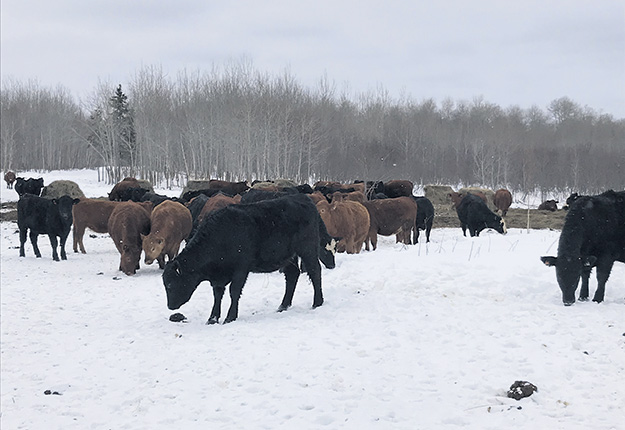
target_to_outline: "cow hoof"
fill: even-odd
[[[211,325],[219,323],[218,322],[218,318],[216,317],[210,317],[206,323],[207,325]]]
[[[603,299],[594,298],[593,301],[594,302],[599,303],[603,302]]]
[[[568,306],[567,307],[572,305],[575,303],[573,302],[564,302],[564,306]]]
[[[589,298],[587,297],[579,297],[579,301],[584,302],[590,301],[589,300]]]
[[[287,310],[290,306],[280,305],[277,310],[277,312],[282,312]]]
[[[236,320],[236,318],[231,318],[227,317],[224,321],[223,325],[224,324],[227,324],[232,322]]]

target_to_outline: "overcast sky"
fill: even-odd
[[[566,96],[581,105],[625,119],[625,0],[579,0],[415,1],[323,0],[308,1],[244,0],[171,0],[1,0],[1,71],[3,80],[9,76],[23,82],[34,77],[43,86],[65,85],[77,98],[84,98],[95,90],[98,81],[126,84],[143,66],[159,66],[173,78],[180,70],[208,70],[231,62],[250,61],[255,69],[275,75],[287,70],[304,86],[315,87],[323,76],[351,95],[385,88],[394,99],[406,94],[418,101],[432,97],[439,103],[446,98],[470,101],[479,96],[504,108],[515,105],[525,108],[536,105],[544,110],[552,100]]]

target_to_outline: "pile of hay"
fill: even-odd
[[[183,190],[182,189],[181,197],[186,193],[190,191],[197,191],[202,190],[209,189],[209,180],[189,180]]]
[[[48,185],[43,188],[40,196],[51,199],[58,198],[64,195],[68,195],[73,198],[85,198],[84,194],[80,188],[75,182],[68,180],[58,180],[52,182]]]
[[[436,185],[429,184],[424,187],[425,197],[429,199],[434,205],[448,205],[452,203],[448,195],[454,191],[450,186],[444,185]]]

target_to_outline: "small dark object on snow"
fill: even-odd
[[[46,395],[62,395],[57,391],[45,390],[44,393]]]
[[[520,400],[522,398],[528,397],[536,391],[538,391],[537,387],[529,382],[525,381],[515,381],[515,383],[511,385],[510,389],[507,393],[507,397],[512,398],[516,400]]]
[[[170,321],[175,322],[184,322],[185,319],[186,321],[186,317],[181,313],[173,313],[169,318]]]

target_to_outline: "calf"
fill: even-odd
[[[464,236],[466,236],[466,230],[468,227],[471,237],[479,236],[480,232],[486,228],[491,228],[502,234],[507,232],[505,221],[499,216],[490,210],[481,198],[472,194],[466,194],[459,203],[457,210],[457,214],[460,221]]]
[[[141,235],[148,235],[150,231],[150,213],[151,203],[147,202],[139,203],[129,201],[122,202],[115,206],[109,218],[108,225],[108,232],[121,256],[119,270],[129,276],[135,274],[138,269],[142,250],[142,240]]]
[[[349,254],[359,253],[368,234],[370,225],[370,218],[367,209],[359,202],[347,200],[341,201],[334,201],[330,204],[325,199],[316,204],[317,209],[319,212],[328,232],[331,236],[341,238],[337,244],[337,252],[346,252]]]
[[[72,225],[72,206],[80,201],[67,196],[63,196],[57,199],[46,199],[30,194],[25,194],[19,200],[17,205],[18,215],[18,225],[20,233],[20,258],[25,256],[24,246],[28,230],[30,230],[30,240],[36,257],[40,258],[41,254],[37,245],[38,234],[47,234],[49,238],[52,249],[52,256],[55,261],[59,261],[59,256],[57,252],[58,236],[60,239],[60,251],[61,259],[66,260],[65,244]]]
[[[557,205],[558,201],[556,200],[547,200],[542,203],[538,206],[538,210],[540,210],[553,211],[553,212],[557,211]]]
[[[26,180],[24,178],[18,177],[15,184],[14,188],[20,197],[26,194],[30,194],[32,195],[39,196],[44,186],[44,182],[43,178],[33,179],[35,178],[30,178]]]
[[[426,242],[430,243],[430,234],[432,229],[433,221],[435,213],[434,206],[428,198],[421,196],[413,198],[417,204],[417,211],[414,235],[414,244],[418,243],[419,234],[419,230],[424,230],[426,235]]]
[[[507,215],[507,212],[510,207],[512,203],[512,196],[510,192],[506,189],[503,188],[496,191],[494,195],[493,202],[496,208],[501,212],[501,216],[504,217]]]
[[[599,303],[604,300],[605,286],[615,261],[625,262],[625,191],[615,192],[611,190],[596,196],[580,196],[569,208],[559,240],[557,257],[549,256],[541,256],[541,260],[546,266],[555,266],[557,281],[562,292],[562,298],[564,305],[569,306],[575,302],[575,293],[581,276],[582,282],[579,301],[587,301],[589,297],[589,279],[592,268],[596,266],[597,287],[592,301]]]
[[[4,178],[5,182],[7,183],[7,187],[8,189],[12,189],[13,187],[13,183],[15,182],[16,178],[15,172],[9,171],[5,173]]]
[[[365,249],[369,251],[369,242],[371,242],[373,251],[377,246],[377,234],[388,236],[398,234],[398,241],[407,244],[411,244],[411,234],[416,225],[417,205],[411,197],[402,197],[366,201],[364,205],[368,211],[370,216],[370,226],[368,236],[365,243]]]
[[[178,254],[181,242],[189,237],[192,227],[192,219],[190,211],[185,206],[180,203],[171,201],[165,201],[152,210],[150,218],[150,233],[146,236],[142,236],[142,247],[145,254],[145,263],[149,265],[156,259],[161,269],[165,268],[165,256],[167,256],[169,261],[173,260]]]
[[[166,265],[163,275],[168,309],[177,309],[188,301],[199,284],[207,279],[213,288],[214,302],[207,324],[217,324],[221,315],[221,304],[225,288],[229,284],[231,304],[224,322],[228,323],[237,319],[239,299],[249,273],[265,273],[281,270],[285,275],[286,283],[285,294],[277,311],[284,311],[290,307],[299,275],[298,256],[304,263],[314,288],[313,309],[323,304],[319,258],[334,267],[333,243],[329,243],[320,253],[320,229],[325,227],[315,207],[307,196],[299,194],[293,196],[271,199],[250,204],[231,205],[211,215],[200,225],[199,230],[177,257]]]

